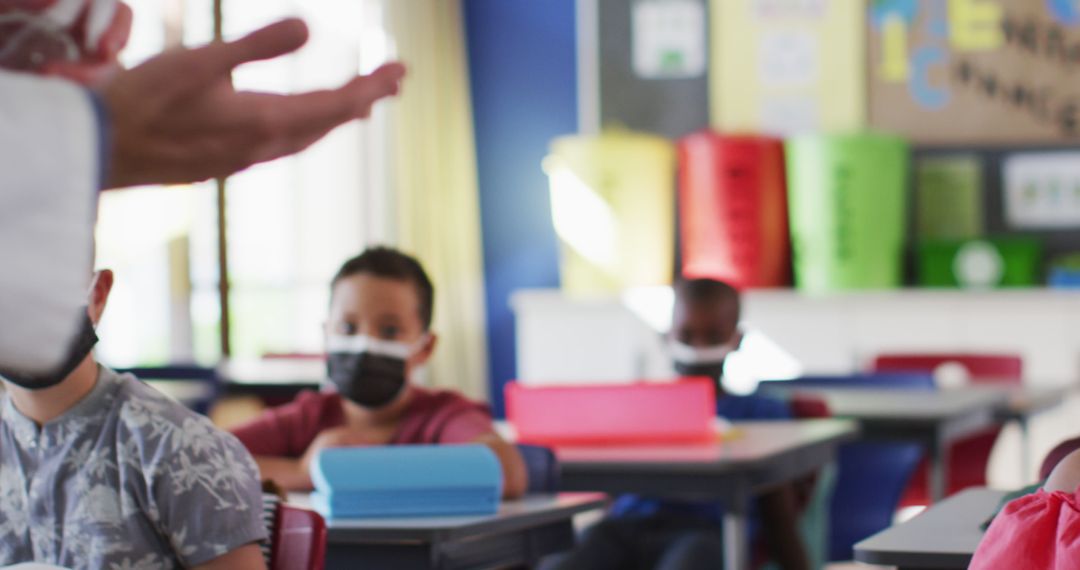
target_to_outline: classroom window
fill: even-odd
[[[231,352],[233,357],[258,357],[268,353],[320,353],[330,278],[344,259],[357,253],[367,244],[394,240],[394,227],[383,152],[388,126],[385,117],[377,111],[369,121],[343,126],[300,155],[254,167],[226,180],[225,241],[228,260]],[[211,181],[190,189],[151,188],[103,194],[100,207],[98,266],[115,269],[118,280],[102,327],[100,355],[115,366],[148,365],[192,361],[213,365],[221,356],[221,309],[216,182]],[[236,88],[276,92],[294,92],[337,86],[357,72],[369,71],[387,59],[392,47],[383,29],[380,0],[262,1],[223,0],[222,33],[227,40],[289,15],[303,16],[311,29],[311,41],[295,55],[242,67],[233,75]],[[124,62],[132,66],[172,43],[202,44],[213,37],[213,0],[133,1],[136,19]]]

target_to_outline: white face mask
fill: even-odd
[[[406,360],[422,350],[427,341],[427,333],[414,343],[410,344],[396,341],[390,341],[364,335],[335,335],[327,335],[326,347],[327,353],[347,353],[356,354],[365,353],[396,358]]]
[[[734,342],[704,347],[695,347],[670,338],[668,344],[668,352],[672,359],[679,364],[692,365],[718,364],[723,362],[729,354],[737,350],[737,346]]]

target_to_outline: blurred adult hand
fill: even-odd
[[[266,27],[236,41],[212,43],[199,48],[168,51],[132,69],[116,73],[97,87],[111,114],[112,146],[106,188],[114,188],[153,183],[188,183],[228,175],[252,165],[299,152],[345,122],[368,116],[375,101],[396,94],[406,69],[399,63],[389,63],[366,76],[357,76],[339,88],[291,95],[236,91],[231,84],[231,70],[244,63],[274,58],[297,50],[307,41],[307,27],[301,20],[288,19]]]

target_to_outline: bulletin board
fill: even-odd
[[[599,102],[600,124],[605,127],[620,126],[632,130],[657,134],[673,139],[708,126],[707,48],[709,41],[707,0],[580,0],[596,2],[599,61]]]
[[[904,135],[916,143],[931,145],[1045,145],[1080,142],[1080,8],[1071,0],[873,0],[868,12],[868,65],[869,116],[872,127]]]
[[[960,240],[988,237],[1033,237],[1042,242],[1047,260],[1080,250],[1080,47],[1080,0],[577,0],[596,3],[600,122],[675,139],[709,125],[722,131],[780,134],[857,131],[866,128],[899,134],[912,142],[909,245],[921,239]],[[667,52],[677,52],[677,67],[664,69]],[[666,25],[641,28],[642,15]],[[706,26],[693,27],[693,18],[705,18]],[[703,41],[707,47],[703,61],[698,52]]]

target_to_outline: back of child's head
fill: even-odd
[[[383,246],[375,246],[367,249],[360,254],[346,261],[337,272],[331,283],[331,294],[338,283],[342,280],[355,275],[365,274],[380,278],[404,281],[412,284],[417,294],[420,317],[424,330],[428,330],[432,323],[434,304],[434,288],[427,274],[420,263],[413,257],[394,248]]]
[[[675,285],[675,302],[672,317],[672,333],[674,338],[687,344],[702,345],[717,345],[726,343],[736,334],[741,312],[739,293],[736,289],[724,282],[712,279],[687,279],[678,281]]]
[[[708,278],[699,278],[697,279],[680,279],[675,286],[676,303],[684,305],[700,305],[731,304],[737,311],[741,310],[740,294],[735,288],[725,282]]]

